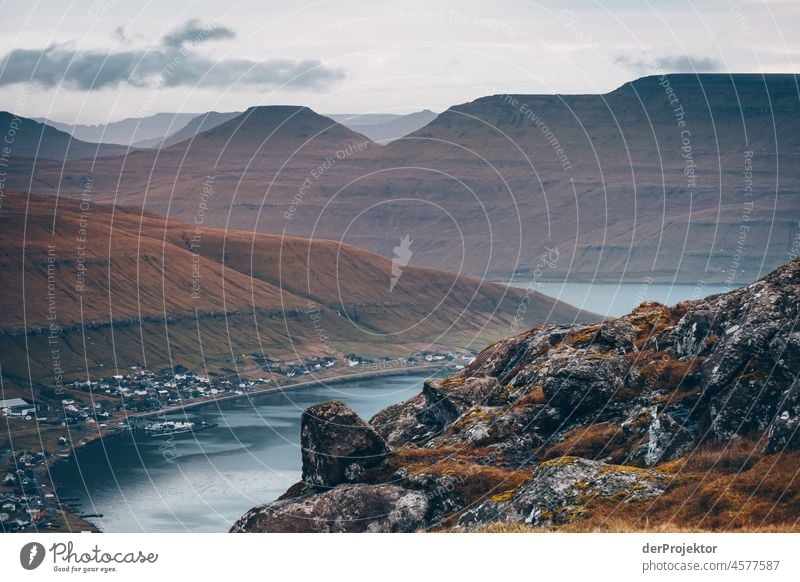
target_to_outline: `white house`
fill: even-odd
[[[20,415],[25,414],[29,414],[35,411],[34,407],[24,400],[20,398],[14,398],[10,399],[6,399],[0,400],[0,409],[7,414]]]

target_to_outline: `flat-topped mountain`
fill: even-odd
[[[704,74],[672,74],[661,77],[649,76],[627,83],[607,94],[547,95],[506,94],[489,96],[451,107],[423,127],[388,149],[410,150],[417,156],[421,147],[460,157],[453,145],[467,148],[483,155],[503,153],[500,161],[529,161],[547,165],[560,162],[553,146],[556,138],[574,168],[576,163],[607,163],[615,158],[621,166],[627,165],[629,156],[638,161],[646,161],[651,155],[669,160],[682,153],[683,139],[688,136],[694,153],[714,156],[725,153],[734,146],[766,153],[794,156],[800,139],[792,129],[799,122],[798,99],[800,84],[796,75]],[[615,145],[613,153],[602,150],[609,145]],[[627,147],[621,157],[615,150]]]
[[[448,378],[427,381],[421,394],[377,413],[367,424],[340,402],[323,403],[305,410],[302,419],[303,479],[278,500],[248,511],[231,529],[237,532],[417,531],[422,530],[517,531],[563,529],[569,531],[626,531],[645,530],[796,531],[800,484],[796,478],[800,457],[800,336],[796,330],[800,316],[800,258],[746,288],[670,307],[646,302],[624,317],[586,326],[542,325],[488,347],[465,369]]]

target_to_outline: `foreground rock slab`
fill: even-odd
[[[251,510],[239,519],[230,531],[235,533],[248,532],[271,532],[282,533],[305,532],[377,532],[412,532],[424,527],[428,509],[427,497],[421,492],[407,490],[395,485],[379,485],[345,484],[323,493],[306,495],[298,498],[274,502]]]

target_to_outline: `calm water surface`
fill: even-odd
[[[628,313],[635,307],[644,301],[655,301],[670,306],[685,300],[698,299],[711,295],[726,292],[736,288],[710,284],[702,285],[638,284],[576,283],[542,282],[533,287],[538,291],[580,308],[606,316],[617,317]],[[513,287],[528,288],[529,283],[524,281],[510,283]]]
[[[309,388],[208,405],[168,417],[218,423],[218,427],[166,439],[126,433],[95,442],[79,450],[73,458],[54,467],[54,475],[61,497],[79,497],[81,512],[103,514],[103,518],[90,519],[106,532],[224,532],[249,508],[274,499],[300,479],[301,467],[299,441],[301,412],[310,405],[333,399],[343,400],[363,418],[368,419],[380,409],[419,394],[427,374],[378,378]],[[174,445],[172,462],[165,458],[163,447]]]

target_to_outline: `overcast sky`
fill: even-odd
[[[798,72],[800,53],[800,0],[544,0],[537,2],[510,0],[444,2],[439,0],[369,1],[242,0],[186,2],[106,0],[0,0],[0,107],[31,117],[45,116],[59,121],[93,123],[167,112],[233,111],[259,104],[304,104],[324,113],[410,112],[427,107],[436,111],[491,93],[604,93],[638,76],[663,72]]]

